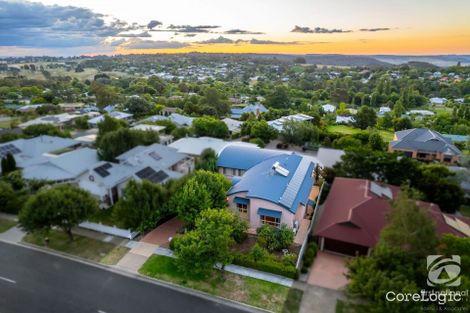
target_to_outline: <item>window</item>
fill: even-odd
[[[243,214],[247,214],[248,212],[248,205],[246,204],[237,203],[236,205],[238,209],[239,213]]]
[[[260,215],[260,219],[262,224],[266,224],[271,225],[277,227],[281,226],[280,225],[280,218],[277,218],[268,216]]]

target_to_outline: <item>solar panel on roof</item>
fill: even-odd
[[[147,167],[137,172],[136,175],[137,176],[142,179],[146,179],[150,181],[155,183],[159,183],[163,181],[168,177],[170,177],[165,172],[161,170],[157,172],[150,167]]]
[[[4,157],[9,153],[11,153],[13,155],[17,154],[21,152],[21,150],[17,148],[17,147],[12,144],[7,144],[7,145],[0,147],[0,157]]]
[[[112,167],[113,166],[109,163],[106,163],[94,169],[94,171],[102,177],[106,177],[110,175],[110,173],[106,170],[108,169]]]
[[[306,172],[310,165],[311,161],[306,158],[302,158],[296,170],[284,192],[280,199],[280,203],[290,208],[293,204],[298,193],[298,191],[305,177]]]

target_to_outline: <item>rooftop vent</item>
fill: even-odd
[[[275,162],[272,167],[273,170],[277,173],[283,176],[287,177],[289,174],[289,170],[286,169],[282,167],[279,163],[280,162]]]

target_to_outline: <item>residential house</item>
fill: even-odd
[[[86,105],[83,103],[80,102],[76,103],[59,103],[58,106],[65,112],[72,112],[81,110]]]
[[[246,171],[262,161],[273,156],[280,155],[286,155],[289,153],[285,151],[265,149],[249,146],[227,145],[218,154],[217,164],[218,172],[229,178],[236,176],[242,176]]]
[[[432,98],[429,99],[429,100],[432,105],[443,105],[447,103],[447,99],[446,98],[434,97]]]
[[[311,192],[314,187],[314,173],[315,164],[311,158],[294,153],[286,153],[261,149],[253,149],[249,153],[246,147],[226,147],[220,155],[217,163],[220,172],[228,169],[243,176],[232,176],[232,186],[227,194],[229,207],[243,218],[247,220],[252,230],[266,224],[278,227],[284,223],[296,233],[303,225],[306,230],[310,222],[306,217],[309,204],[311,212],[311,204],[314,199],[310,199]],[[236,157],[242,165],[237,165]]]
[[[327,199],[322,207],[317,211],[318,217],[315,217],[314,235],[318,238],[319,246],[321,251],[326,250],[347,255],[368,255],[379,241],[381,231],[387,222],[387,215],[392,209],[390,201],[398,196],[400,188],[396,186],[360,179],[336,177],[332,185]],[[442,213],[437,205],[432,203],[417,201],[418,205],[429,212],[436,224],[436,231],[438,235],[449,233],[462,237],[470,237],[470,220]]]
[[[79,117],[79,115],[72,114],[66,113],[61,113],[63,114],[49,115],[41,116],[35,119],[31,120],[28,121],[18,125],[20,128],[24,129],[28,127],[29,126],[41,124],[46,124],[53,125],[61,129],[72,124],[75,119]]]
[[[17,168],[24,169],[30,166],[43,163],[49,160],[49,155],[56,155],[62,152],[71,151],[81,146],[80,142],[72,139],[44,135],[29,139],[19,139],[1,144],[0,145],[0,159],[4,157],[9,153],[11,153],[15,159]]]
[[[256,115],[257,117],[262,113],[268,112],[268,110],[264,105],[260,104],[251,104],[244,107],[233,107],[231,110],[231,118],[238,119],[242,116],[243,113],[252,113]]]
[[[390,113],[392,108],[383,106],[379,108],[379,112],[378,112],[377,116],[381,117],[385,116],[385,113]]]
[[[437,132],[426,128],[416,128],[395,132],[393,140],[389,144],[388,152],[402,152],[407,156],[422,161],[431,162],[435,161],[452,164],[459,163],[462,152],[453,144],[451,140]]]
[[[168,146],[174,148],[179,152],[196,157],[200,156],[205,149],[212,149],[217,154],[225,148],[226,146],[231,145],[255,147],[258,145],[249,143],[238,141],[231,142],[216,138],[208,137],[197,137],[199,138],[191,137],[185,137],[173,142]]]
[[[236,133],[240,133],[241,131],[241,127],[243,124],[243,122],[229,118],[224,118],[222,121],[226,124],[231,134]]]
[[[194,165],[192,158],[179,153],[174,149],[159,144],[155,144],[150,146],[138,146],[122,154],[116,158],[120,163],[115,163],[103,161],[97,163],[92,166],[84,173],[78,177],[77,183],[81,188],[86,190],[98,198],[102,206],[106,206],[113,205],[122,196],[124,188],[130,180],[148,180],[154,183],[164,183],[171,179],[176,179],[181,177],[192,170]]]
[[[326,105],[322,105],[322,108],[325,113],[334,113],[336,110],[336,106],[329,104],[324,104]]]
[[[82,148],[80,149],[74,150],[58,155],[46,155],[42,162],[25,167],[22,171],[23,178],[29,180],[44,180],[57,183],[60,182],[70,182],[74,181],[90,167],[98,162],[98,159],[96,150],[88,148]]]
[[[354,117],[350,116],[336,116],[335,124],[351,124],[355,122],[355,121]]]
[[[296,115],[291,115],[282,117],[278,119],[272,121],[268,121],[268,124],[274,128],[278,131],[282,131],[285,123],[288,121],[302,122],[306,122],[311,121],[315,118],[305,114],[294,114]]]
[[[112,111],[108,113],[107,113],[110,117],[121,120],[130,121],[132,120],[133,116],[133,114],[122,112],[116,111]],[[104,115],[100,115],[98,116],[93,118],[87,121],[91,128],[92,126],[93,128],[97,127],[100,122],[104,120]]]
[[[178,113],[172,113],[169,115],[155,115],[150,117],[146,119],[147,121],[154,122],[162,120],[169,120],[175,124],[179,127],[188,127],[192,126],[192,123],[194,119],[193,117],[189,117]]]

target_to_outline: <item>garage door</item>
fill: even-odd
[[[368,247],[363,246],[332,239],[325,238],[324,245],[324,250],[326,250],[342,254],[355,256],[356,254],[363,255],[367,255],[368,249]]]

